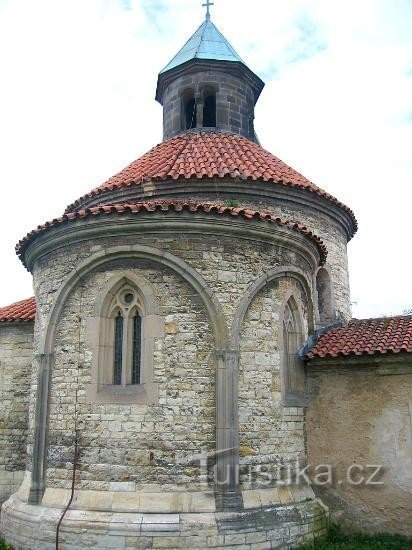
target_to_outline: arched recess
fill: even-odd
[[[301,287],[303,291],[308,304],[308,330],[310,334],[314,330],[313,307],[313,298],[312,300],[313,291],[310,280],[302,270],[293,266],[280,266],[271,269],[255,281],[251,285],[242,300],[235,314],[231,328],[230,343],[232,349],[239,349],[240,339],[240,332],[244,318],[249,307],[258,292],[273,281],[277,279],[288,277],[297,281]]]
[[[305,339],[303,316],[300,306],[300,301],[295,292],[290,291],[285,296],[280,307],[278,347],[280,351],[280,370],[282,405],[289,407],[301,407],[305,406],[305,387],[306,385],[304,364],[297,352],[304,343]]]
[[[333,322],[335,316],[333,298],[333,293],[331,277],[329,271],[326,267],[322,267],[317,271],[316,278],[316,289],[319,321],[321,325],[326,325]]]
[[[170,268],[192,286],[205,305],[211,324],[214,337],[216,351],[228,350],[228,331],[226,322],[220,305],[209,290],[203,277],[183,260],[163,250],[141,245],[111,247],[90,257],[82,263],[68,275],[63,285],[57,293],[51,310],[48,316],[45,328],[39,339],[39,369],[36,404],[32,469],[32,476],[29,500],[29,504],[39,504],[42,499],[45,487],[45,478],[47,462],[47,443],[50,384],[50,378],[53,365],[55,341],[59,318],[66,303],[72,292],[88,273],[94,269],[112,261],[128,259],[144,259],[153,261]]]
[[[120,246],[107,249],[92,256],[81,264],[67,278],[65,282],[56,295],[53,307],[49,314],[45,329],[39,341],[39,354],[52,353],[57,329],[57,322],[66,301],[71,292],[87,273],[104,264],[115,260],[126,259],[145,259],[154,261],[171,269],[178,274],[196,290],[206,307],[211,323],[217,349],[226,349],[228,338],[228,328],[220,304],[209,289],[206,282],[201,275],[182,259],[162,250],[147,246],[140,245]]]

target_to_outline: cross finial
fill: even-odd
[[[206,0],[206,3],[201,5],[204,7],[206,7],[207,11],[206,12],[206,19],[210,19],[210,6],[212,6],[215,4],[209,0]]]

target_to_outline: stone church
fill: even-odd
[[[412,401],[412,317],[351,320],[347,244],[358,228],[353,211],[261,147],[255,130],[254,109],[264,85],[214,25],[208,12],[204,22],[158,77],[156,98],[163,108],[163,142],[66,208],[63,215],[29,233],[15,248],[22,263],[33,276],[34,297],[0,309],[0,534],[17,549],[86,548],[231,548],[248,549],[291,548],[325,535],[329,518],[351,528],[412,534]]]

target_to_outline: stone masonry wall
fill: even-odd
[[[196,183],[184,182],[184,185],[178,185],[174,182],[161,182],[154,189],[153,186],[147,187],[145,195],[144,187],[140,185],[121,190],[107,196],[91,198],[84,202],[89,206],[101,203],[130,202],[145,200],[164,199],[180,199],[204,202],[215,202],[219,204],[226,204],[273,213],[278,216],[301,223],[322,239],[328,250],[327,266],[330,272],[333,286],[333,296],[336,313],[338,318],[346,320],[351,319],[351,305],[347,250],[347,241],[348,237],[342,226],[330,215],[323,209],[326,202],[319,198],[316,202],[306,206],[301,199],[306,199],[312,194],[302,191],[302,198],[298,194],[296,189],[280,198],[271,196],[278,184],[247,181],[237,182],[234,188],[233,179]],[[261,192],[265,192],[265,196],[259,197]],[[214,190],[209,190],[213,184]],[[207,192],[204,187],[210,188]],[[316,207],[319,200],[319,208]]]
[[[267,198],[260,200],[257,196],[240,194],[236,195],[224,194],[192,194],[188,193],[186,199],[215,201],[224,204],[228,200],[235,200],[237,206],[272,213],[290,220],[295,220],[307,227],[323,240],[328,250],[326,266],[330,270],[333,288],[334,303],[337,317],[347,321],[351,319],[351,305],[347,248],[347,237],[342,228],[327,215],[321,212],[316,212],[311,209],[295,204],[291,200],[289,204],[283,202]],[[244,185],[253,185],[250,181]]]
[[[127,202],[170,198],[206,202],[215,202],[219,204],[235,204],[240,207],[269,212],[290,220],[295,220],[304,225],[322,239],[328,249],[328,255],[326,265],[330,272],[332,281],[334,304],[337,317],[346,320],[351,319],[351,303],[347,251],[347,236],[341,225],[321,209],[316,209],[313,205],[306,207],[294,195],[285,200],[271,197],[269,190],[263,199],[253,192],[256,185],[258,191],[277,184],[268,184],[263,186],[255,182],[246,181],[238,185],[238,191],[224,191],[225,187],[229,187],[233,182],[217,181],[215,186],[216,192],[203,192],[201,184],[191,187],[189,183],[175,189],[166,185],[160,184],[156,190],[145,196],[142,187],[128,188],[123,197],[106,197],[106,201],[119,202],[123,201]],[[86,203],[92,205],[98,203],[98,199],[91,199]]]
[[[213,346],[209,324],[202,304],[191,288],[168,269],[146,263],[137,261],[112,264],[102,271],[89,275],[70,297],[59,323],[53,381],[51,393],[48,486],[65,487],[70,474],[65,464],[72,462],[74,423],[76,413],[80,432],[80,455],[77,487],[92,490],[143,490],[145,486],[159,484],[166,490],[193,488],[199,480],[198,464],[192,458],[200,453],[209,454],[215,447],[214,382],[213,364],[210,357]],[[155,340],[154,363],[154,382],[159,382],[159,404],[153,405],[88,404],[85,398],[85,389],[91,382],[91,369],[92,353],[88,347],[87,320],[92,318],[95,301],[105,285],[114,274],[125,269],[138,274],[152,284],[165,328],[165,335]]]
[[[323,501],[329,506],[334,520],[352,529],[376,532],[396,532],[412,536],[412,434],[411,430],[412,416],[412,363],[409,358],[409,364],[389,358],[380,361],[380,365],[370,366],[366,363],[359,365],[350,364],[332,365],[322,369],[308,364],[310,399],[307,416],[308,458],[310,465],[330,464],[333,471],[332,482],[316,488]],[[376,468],[371,465],[382,466],[375,477]]]
[[[13,493],[17,490],[23,478],[26,464],[26,444],[28,421],[28,400],[30,385],[31,373],[33,337],[33,323],[0,324],[0,505]]]
[[[305,322],[308,314],[304,296],[298,284],[293,279],[283,278],[262,289],[254,299],[247,313],[242,327],[240,343],[239,399],[240,447],[243,487],[254,488],[259,486],[272,486],[285,479],[288,465],[294,472],[296,465],[306,461],[304,433],[304,413],[302,408],[284,407],[281,402],[282,394],[280,369],[279,330],[281,319],[280,307],[287,292],[293,291],[300,299],[299,304],[304,308]],[[307,338],[307,323],[302,337]]]
[[[214,451],[215,445],[214,366],[210,356],[214,346],[209,320],[202,304],[191,287],[171,271],[158,265],[136,260],[132,263],[110,264],[85,278],[72,294],[65,307],[58,326],[56,356],[51,389],[48,486],[68,488],[70,484],[77,387],[77,409],[81,449],[78,488],[121,491],[145,490],[158,486],[167,491],[195,489],[201,480],[196,465],[189,463],[194,453]],[[116,270],[128,268],[140,274],[152,284],[165,321],[165,335],[156,341],[154,370],[160,397],[158,405],[121,405],[87,404],[85,397],[85,386],[90,383],[92,355],[87,340],[87,323],[100,290]],[[250,284],[271,268],[281,265],[293,265],[309,273],[309,265],[292,251],[265,243],[221,237],[193,236],[189,238],[172,234],[167,237],[139,236],[139,243],[163,248],[183,259],[202,275],[221,305],[229,326]],[[126,245],[135,242],[133,235],[120,238],[106,238],[91,242],[83,242],[52,253],[38,262],[35,268],[34,280],[41,324],[50,308],[55,293],[73,267],[92,253],[110,246]],[[281,416],[281,406],[278,399],[261,393],[271,388],[259,388],[261,383],[257,378],[253,393],[243,396],[242,409],[262,410],[262,414],[252,415],[242,430],[258,433],[261,441],[265,440],[270,423]],[[303,448],[303,431],[299,428],[290,438],[284,438],[285,421],[301,424],[300,411],[287,410],[285,419],[274,425],[269,446],[257,446],[257,452],[265,455],[275,450],[280,458],[300,453]],[[275,378],[278,370],[278,355],[274,351],[265,364],[261,363],[259,354],[246,356],[249,372],[258,371],[264,380],[272,369]],[[265,309],[259,297],[252,309]],[[268,332],[265,346],[269,348],[274,334]],[[285,282],[281,287],[283,292],[291,283]],[[273,315],[277,314],[275,305]]]

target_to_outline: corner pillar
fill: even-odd
[[[47,429],[47,420],[49,400],[49,395],[50,375],[54,361],[54,354],[39,354],[35,358],[38,363],[39,367],[36,397],[35,419],[32,464],[32,478],[29,496],[28,503],[33,505],[40,504],[45,490],[45,475],[47,447],[46,437]]]
[[[239,352],[234,350],[218,350],[216,354],[217,363],[216,382],[216,470],[215,474],[216,492],[216,504],[218,510],[238,509],[243,507],[239,485],[239,430],[238,407],[238,376]]]

